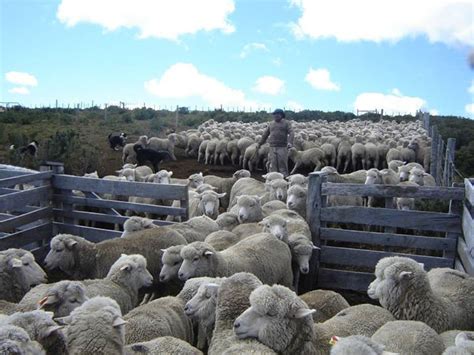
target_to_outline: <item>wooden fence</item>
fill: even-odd
[[[465,192],[462,187],[431,187],[342,184],[326,183],[324,174],[318,172],[310,174],[307,204],[307,217],[312,233],[313,243],[322,249],[313,256],[310,276],[303,279],[303,289],[326,288],[366,291],[368,285],[374,278],[373,273],[376,263],[383,257],[397,255],[410,257],[424,264],[427,270],[436,267],[454,267],[458,240],[462,233],[462,225],[463,203]],[[449,201],[449,210],[445,213],[438,212],[408,211],[393,209],[393,197],[404,197],[435,201]],[[348,206],[328,207],[326,203],[328,195],[369,196],[385,199],[385,208],[352,207]],[[377,227],[380,231],[367,231],[366,225]],[[346,229],[335,227],[345,223]]]
[[[95,242],[120,236],[121,231],[110,229],[110,225],[122,225],[128,218],[124,213],[128,210],[141,213],[150,213],[157,216],[173,215],[181,216],[184,221],[188,218],[188,187],[183,185],[168,185],[95,179],[61,174],[63,165],[50,164],[42,167],[43,172],[29,173],[0,169],[0,250],[11,247],[24,248],[34,251],[41,260],[48,248],[49,241],[56,233],[68,233],[80,236]],[[174,207],[141,203],[128,202],[128,196],[146,197],[156,200],[179,200],[182,207]],[[21,191],[12,187],[21,184],[35,184],[33,188]],[[171,223],[156,218],[155,224],[162,225]],[[88,226],[91,222],[96,223],[94,227]],[[102,198],[106,194],[110,199]]]
[[[474,276],[474,179],[465,179],[465,199],[462,214],[462,220],[463,238],[459,238],[457,252],[457,256],[455,264],[456,269],[467,273]]]

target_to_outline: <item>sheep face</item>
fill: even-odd
[[[399,166],[398,168],[399,178],[400,176],[400,181],[408,181],[410,173],[408,169],[402,166]]]
[[[217,300],[217,296],[219,285],[212,283],[202,283],[197,292],[191,300],[186,303],[184,310],[187,316],[194,318],[198,320],[205,319],[210,315],[215,313],[216,306]]]
[[[410,211],[415,209],[415,202],[414,198],[397,198],[396,201],[397,209],[402,210]]]
[[[287,202],[287,208],[291,210],[298,210],[302,208],[305,208],[307,191],[303,188],[297,185],[291,187],[288,191]]]
[[[130,285],[132,288],[137,290],[143,287],[151,286],[153,281],[153,277],[147,269],[147,263],[145,258],[141,255],[136,254],[134,255],[130,255],[122,254],[120,258],[112,265],[106,278],[116,279],[120,279],[120,282]]]
[[[173,246],[163,250],[162,261],[163,266],[160,272],[160,277],[159,275],[160,282],[169,282],[169,281],[177,278],[179,269],[183,261],[182,257],[180,255],[181,250],[183,246],[178,244],[177,246]]]
[[[241,178],[248,177],[252,176],[251,175],[250,171],[249,171],[245,169],[240,169],[242,170],[237,170],[237,171],[233,173],[233,178],[237,180]]]
[[[270,188],[269,190],[271,199],[276,199],[280,201],[286,201],[287,197],[287,192],[288,184],[285,180],[281,179],[277,179],[279,180],[273,180],[270,184]]]
[[[205,215],[212,219],[216,219],[219,213],[219,199],[225,196],[226,193],[219,194],[212,191],[206,191],[199,195],[200,200],[199,204],[199,208],[203,213]]]
[[[46,275],[42,268],[37,264],[32,254],[29,251],[10,249],[5,252],[5,260],[6,264],[4,268],[3,272],[11,273],[13,275],[19,280],[21,280],[22,287],[28,290],[33,286],[47,281]]]
[[[145,229],[155,228],[156,226],[151,219],[135,216],[133,216],[128,219],[124,224],[124,231],[128,233],[131,233],[139,231]]]
[[[271,234],[280,240],[287,242],[288,238],[287,225],[287,221],[283,218],[279,216],[275,215],[270,215],[262,220],[259,225],[263,226],[263,231]]]
[[[239,196],[237,200],[238,210],[238,220],[241,224],[244,223],[248,223],[253,220],[253,217],[257,214],[261,213],[261,208],[260,197],[255,195],[256,196],[247,196]]]
[[[188,181],[188,186],[192,188],[196,188],[200,185],[204,183],[204,178],[202,172],[198,173],[196,173],[189,176]]]
[[[262,285],[252,292],[249,299],[251,306],[238,317],[234,323],[234,332],[238,338],[242,339],[249,338],[256,338],[261,342],[278,352],[285,352],[294,338],[305,323],[309,323],[312,330],[312,318],[310,315],[315,311],[309,309],[305,303],[297,297],[295,293],[284,286],[276,285],[272,286]]]
[[[382,176],[378,170],[376,169],[371,169],[367,171],[367,175],[365,183],[366,185],[375,184],[383,184],[383,181]]]
[[[99,178],[97,171],[93,171],[95,172],[89,173],[84,174],[84,177],[89,178]]]
[[[126,169],[122,169],[116,172],[119,174],[119,177],[125,177],[127,181],[133,182],[134,180],[135,182],[135,169],[132,169],[128,168]]]
[[[45,265],[48,270],[52,270],[58,268],[69,275],[73,274],[75,266],[73,251],[74,246],[77,244],[77,241],[73,239],[66,235],[56,235],[51,241],[50,246],[51,248],[45,259]]]
[[[299,267],[300,272],[303,274],[308,274],[309,270],[309,262],[311,257],[314,250],[319,248],[313,245],[313,243],[305,236],[301,234],[292,234],[289,238],[289,242],[288,242],[292,255],[292,260],[296,262]]]
[[[289,187],[296,185],[298,185],[304,188],[306,188],[308,183],[308,177],[306,177],[301,174],[295,174],[288,177],[287,178],[289,185]]]
[[[183,262],[178,272],[178,278],[183,281],[185,281],[193,277],[208,276],[214,262],[216,253],[214,249],[206,243],[202,242],[195,242],[183,247],[180,254],[183,259]]]
[[[161,170],[155,174],[153,179],[153,183],[162,184],[170,184],[171,182],[171,177],[173,174],[173,172],[171,171]]]
[[[83,304],[88,299],[85,294],[84,286],[79,282],[66,280],[67,281],[60,281],[48,290],[43,298],[38,303],[40,309],[53,312],[55,317],[63,317],[68,315],[76,308]]]
[[[424,182],[423,178],[426,173],[419,169],[415,168],[411,170],[409,174],[409,181],[417,184],[420,186],[424,186]]]

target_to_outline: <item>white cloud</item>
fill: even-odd
[[[219,107],[220,105],[229,106],[235,106],[258,107],[264,104],[253,101],[247,99],[243,91],[231,88],[213,77],[200,73],[196,67],[192,64],[186,63],[176,63],[167,69],[159,79],[152,79],[144,83],[145,89],[150,93],[161,98],[180,99],[195,97],[199,97],[208,104],[214,107]]]
[[[25,72],[21,72],[11,71],[12,72],[7,72],[5,75],[5,80],[13,84],[21,85],[26,86],[35,86],[39,85],[37,80],[34,76],[30,74]]]
[[[13,94],[28,95],[30,92],[28,88],[26,87],[15,87],[13,88],[8,90],[8,92]]]
[[[284,91],[284,87],[285,83],[284,81],[276,77],[270,76],[262,76],[256,80],[255,87],[254,85],[254,90],[261,93],[271,95],[276,95],[280,94]]]
[[[404,0],[365,0],[351,1],[341,0],[325,1],[303,0],[290,0],[291,4],[299,8],[303,13],[296,23],[292,25],[293,32],[297,37],[324,38],[335,38],[339,41],[347,42],[360,40],[377,42],[386,41],[397,41],[405,37],[410,37],[422,35],[427,36],[430,42],[457,43],[468,45],[474,45],[474,23],[472,19],[472,0],[426,0],[422,1]]]
[[[426,102],[424,99],[417,97],[403,96],[390,94],[376,93],[363,93],[358,95],[354,103],[354,110],[373,110],[377,109],[379,110],[383,109],[385,114],[391,115],[404,114],[416,114],[416,112],[426,106]]]
[[[253,51],[263,51],[267,52],[269,51],[265,44],[261,43],[254,42],[252,43],[245,44],[241,51],[240,56],[241,58],[245,58]]]
[[[340,85],[332,82],[330,76],[330,72],[326,69],[322,68],[320,69],[316,69],[310,68],[308,72],[305,77],[305,81],[306,81],[315,89],[319,90],[338,91],[340,90]]]
[[[112,31],[122,28],[138,28],[140,38],[146,38],[151,37],[177,40],[180,35],[193,34],[199,31],[206,31],[219,30],[225,33],[235,32],[234,26],[229,22],[228,17],[235,9],[234,0],[202,0],[198,1],[192,0],[62,0],[57,11],[57,18],[69,27],[73,27],[79,23],[88,23],[97,24],[103,27],[108,31]]]
[[[465,107],[465,111],[471,115],[474,115],[474,103],[470,103],[472,104],[467,104]]]
[[[402,94],[398,88],[393,88],[395,89],[392,89],[391,93],[396,96],[402,96]]]
[[[303,105],[295,101],[289,100],[291,101],[288,101],[285,107],[287,109],[297,112],[302,111],[304,109]]]
[[[429,114],[433,116],[437,116],[439,115],[439,111],[435,109],[431,109],[430,111],[429,109]]]
[[[471,83],[471,85],[468,89],[468,91],[470,94],[474,94],[474,80],[472,80]]]

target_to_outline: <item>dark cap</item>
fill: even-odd
[[[276,115],[277,114],[281,115],[281,117],[285,118],[285,114],[283,110],[281,109],[275,109],[272,114],[272,115]]]

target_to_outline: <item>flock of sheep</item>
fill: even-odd
[[[0,353],[29,354],[227,354],[415,354],[474,354],[474,278],[455,270],[442,268],[425,271],[422,265],[407,257],[382,258],[375,268],[375,279],[368,288],[368,296],[381,305],[362,304],[351,307],[343,296],[333,291],[316,290],[297,296],[299,276],[309,272],[309,261],[315,248],[306,218],[307,175],[297,174],[299,167],[321,170],[330,182],[431,185],[433,179],[426,171],[429,164],[429,141],[418,123],[368,122],[355,120],[346,123],[308,122],[294,124],[297,134],[290,156],[296,166],[289,178],[274,172],[263,174],[264,182],[251,177],[255,170],[266,166],[265,146],[252,151],[264,125],[207,122],[195,130],[171,134],[165,139],[141,137],[139,142],[123,146],[124,165],[117,175],[105,179],[165,184],[186,184],[189,188],[189,221],[179,221],[173,216],[166,217],[174,224],[159,227],[153,223],[153,215],[138,216],[130,210],[121,237],[95,243],[74,235],[60,234],[53,237],[44,264],[47,271],[60,270],[64,276],[62,281],[47,284],[47,275],[29,252],[19,249],[0,250]],[[167,170],[152,171],[148,166],[136,166],[133,157],[136,143],[148,149],[167,150],[172,157],[176,145],[207,163],[230,162],[241,167],[229,178],[196,173],[185,179],[177,179]],[[362,197],[329,196],[329,205],[361,205],[366,203]],[[131,202],[178,206],[178,201],[160,201],[147,198],[130,197]],[[397,200],[398,208],[413,208],[413,200]],[[377,206],[377,199],[368,199],[368,206]],[[98,178],[96,172],[86,177]]]

